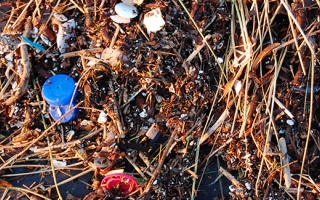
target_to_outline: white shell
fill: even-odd
[[[147,29],[148,34],[150,35],[150,32],[154,32],[154,33],[158,31],[165,25],[165,21],[163,20],[162,15],[160,9],[161,8],[156,8],[158,9],[151,10],[150,12],[146,13],[144,17],[144,21],[143,22]]]
[[[133,18],[137,16],[138,14],[137,8],[135,6],[129,5],[122,3],[118,3],[115,7],[115,12],[122,17],[127,18]]]
[[[122,17],[119,15],[113,15],[109,17],[115,22],[118,23],[130,23],[131,19],[130,21],[130,18],[126,18]]]

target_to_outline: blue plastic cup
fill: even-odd
[[[43,97],[46,101],[48,103],[52,105],[63,105],[70,104],[74,91],[76,87],[75,81],[69,76],[64,74],[59,74],[51,77],[47,79],[43,85],[42,89],[42,93]],[[77,91],[75,91],[74,98],[74,100],[77,95]]]
[[[42,94],[45,101],[49,104],[49,112],[51,116],[54,120],[58,120],[62,116],[68,112],[70,106],[70,109],[76,105],[75,101],[76,95],[77,97],[76,85],[75,81],[69,76],[64,74],[59,74],[51,77],[47,79],[43,85],[42,90]],[[73,109],[70,113],[63,118],[60,122],[65,123],[75,119],[78,114],[78,109]],[[70,105],[71,99],[72,101],[71,106]]]

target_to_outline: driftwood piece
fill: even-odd
[[[9,105],[14,103],[16,101],[22,96],[24,95],[27,90],[28,85],[30,76],[31,66],[32,68],[31,63],[28,54],[28,48],[26,44],[22,44],[20,48],[21,56],[21,63],[23,67],[23,72],[20,76],[20,80],[17,87],[18,89],[13,95],[4,102],[5,105]],[[31,17],[28,17],[26,24],[25,30],[23,34],[24,37],[28,38],[32,29],[32,21]]]

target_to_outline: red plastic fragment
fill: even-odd
[[[110,174],[104,177],[104,178],[101,183],[101,187],[105,188],[114,195],[124,197],[128,195],[132,192],[136,190],[138,188],[138,184],[136,180],[131,176],[126,174],[118,173],[113,173],[115,174]]]

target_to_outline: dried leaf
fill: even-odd
[[[272,50],[280,45],[280,43],[274,43],[268,46],[269,47],[264,48],[262,52],[259,53],[259,54],[254,61],[252,65],[252,71],[256,71],[257,67],[258,69],[259,64]]]
[[[0,179],[0,186],[5,187],[12,187],[12,184],[11,184],[6,181],[2,179]]]

